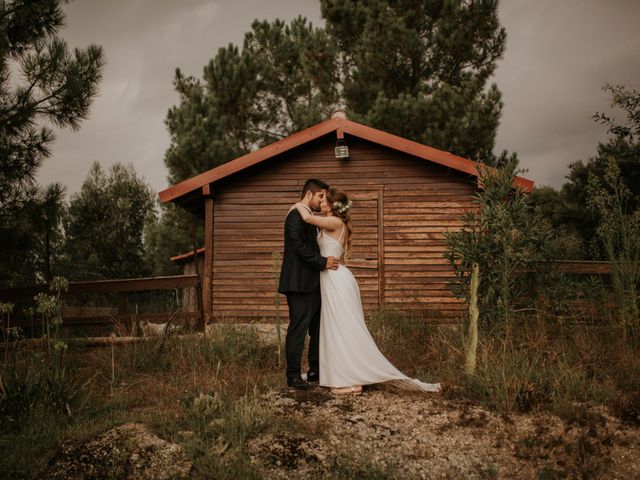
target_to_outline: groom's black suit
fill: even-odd
[[[301,374],[301,359],[307,332],[310,336],[309,354],[308,358],[310,371],[319,372],[319,334],[321,299],[319,273],[326,268],[327,259],[321,256],[316,238],[317,230],[315,226],[305,223],[299,211],[295,207],[288,215],[285,223],[284,236],[284,252],[279,284],[278,292],[286,295],[289,308],[289,322],[285,345],[287,365],[286,375],[289,380],[296,378]]]

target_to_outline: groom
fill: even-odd
[[[310,343],[308,355],[309,369],[307,376],[309,382],[319,382],[319,335],[321,300],[319,273],[326,269],[338,269],[338,260],[333,257],[321,257],[316,239],[317,231],[315,226],[305,223],[297,209],[293,207],[286,219],[284,233],[284,253],[279,283],[278,292],[286,295],[289,311],[289,325],[287,331],[285,348],[287,365],[286,372],[288,386],[298,389],[306,389],[310,386],[301,378],[301,360],[306,334],[310,335]],[[324,181],[309,178],[305,183],[301,193],[301,201],[311,212],[318,211],[328,186]]]

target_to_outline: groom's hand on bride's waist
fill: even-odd
[[[328,256],[327,259],[326,270],[335,270],[339,267],[339,263],[338,259],[332,256]]]

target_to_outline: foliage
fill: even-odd
[[[622,85],[606,84],[602,89],[610,93],[612,106],[621,108],[625,111],[627,119],[626,123],[618,123],[615,119],[604,113],[595,113],[594,119],[609,127],[608,132],[614,134],[615,137],[628,140],[633,143],[640,141],[640,93],[634,89],[629,89]]]
[[[44,190],[35,185],[34,178],[37,169],[50,154],[50,148],[55,136],[50,125],[78,129],[82,120],[87,117],[90,105],[97,92],[104,62],[102,49],[95,45],[70,52],[66,42],[56,35],[64,23],[63,0],[8,0],[0,3],[0,247],[6,257],[14,259],[2,266],[2,283],[7,286],[34,282],[51,276],[51,243],[59,224],[51,224],[51,215],[41,213],[42,203],[47,208],[61,204],[56,201],[62,191],[60,185],[53,185]],[[49,230],[44,232],[48,239],[36,239],[32,232],[43,226],[43,221]]]
[[[64,202],[64,198],[66,187],[58,183],[54,183],[45,188],[41,197],[40,220],[34,232],[40,243],[41,261],[41,265],[40,269],[44,274],[45,281],[51,281],[63,243],[63,238],[62,223],[66,214],[66,206]]]
[[[58,362],[59,358],[51,359],[52,351],[57,356],[59,354],[64,358],[64,353],[67,348],[67,344],[61,339],[62,311],[62,301],[63,295],[68,289],[68,281],[62,277],[55,277],[51,282],[49,289],[51,293],[47,294],[42,292],[37,294],[34,298],[36,302],[36,311],[41,314],[43,329],[47,332],[43,337],[47,346],[47,350],[50,356],[49,360],[51,364],[64,363],[64,361]]]
[[[110,167],[108,174],[102,169],[98,163],[94,163],[79,192],[71,197],[65,227],[65,245],[64,270],[72,280],[93,280],[103,278],[123,278],[143,276],[149,272],[144,261],[144,240],[143,235],[145,220],[155,215],[153,193],[144,180],[138,177],[132,166],[117,164]]]
[[[20,190],[17,196],[13,198],[15,209],[5,210],[4,223],[0,229],[2,233],[2,245],[6,260],[0,264],[0,285],[7,287],[33,284],[51,280],[58,264],[63,242],[62,222],[67,211],[64,200],[65,188],[59,182],[43,187],[34,184]]]
[[[585,220],[584,216],[573,217],[580,214],[573,204],[564,193],[548,186],[535,187],[531,194],[531,200],[536,213],[543,218],[554,231],[554,235],[549,244],[549,256],[554,259],[575,260],[584,258],[585,252],[583,239],[578,230],[578,219]]]
[[[571,238],[571,244],[567,246],[567,255],[559,258],[605,259],[606,251],[597,234],[600,219],[593,209],[588,208],[590,177],[604,178],[608,169],[609,160],[613,158],[618,166],[621,180],[629,191],[628,206],[632,211],[640,207],[640,128],[640,92],[623,86],[606,84],[604,88],[611,95],[611,107],[623,110],[627,119],[621,123],[605,113],[594,114],[594,119],[608,127],[608,132],[612,135],[607,142],[598,144],[596,155],[585,163],[581,160],[571,163],[569,169],[568,180],[558,192],[548,186],[533,193],[537,207],[559,233],[558,238]],[[575,248],[578,238],[580,242],[579,248]]]
[[[623,329],[640,333],[640,206],[631,206],[632,193],[621,177],[619,168],[614,159],[610,159],[602,179],[594,174],[589,176],[588,195],[588,208],[599,220],[597,234],[604,247],[606,255],[612,266],[612,284]]]
[[[181,265],[171,262],[170,258],[178,254],[193,251],[194,241],[194,227],[196,240],[203,238],[203,222],[188,212],[171,203],[160,204],[160,217],[148,216],[144,226],[144,260],[149,272],[152,276],[177,275],[182,273]]]
[[[321,0],[322,13],[327,23],[327,30],[339,48],[338,74],[342,88],[342,99],[352,117],[377,128],[469,158],[486,162],[493,159],[492,151],[502,105],[497,85],[486,86],[504,49],[506,33],[500,26],[497,11],[497,2],[416,2],[396,0],[352,1]]]
[[[4,455],[0,463],[0,472],[11,471],[13,479],[17,477],[17,472],[33,465],[34,458],[40,458],[43,454],[44,447],[50,444],[59,430],[65,428],[85,399],[87,385],[75,381],[69,374],[68,346],[61,335],[60,327],[62,323],[61,309],[63,296],[69,287],[65,278],[55,277],[51,282],[50,293],[40,293],[36,296],[37,310],[41,314],[44,327],[47,333],[43,338],[42,350],[21,347],[17,342],[5,343],[4,361],[0,365],[0,447],[12,446],[13,455]],[[25,443],[25,437],[30,440]]]
[[[221,49],[205,68],[202,81],[176,72],[175,86],[180,95],[180,104],[171,108],[166,119],[172,142],[165,157],[171,184],[180,181],[325,119],[337,105],[344,105],[353,118],[375,127],[467,157],[485,161],[494,161],[492,151],[502,104],[497,86],[485,87],[503,51],[506,34],[499,24],[496,2],[431,2],[424,4],[393,0],[342,2],[323,0],[321,6],[327,28],[316,28],[300,16],[287,25],[281,21],[255,21],[245,37],[242,51],[232,45]]]
[[[508,327],[508,323],[514,316],[518,301],[522,301],[522,294],[525,288],[526,275],[536,260],[540,260],[549,237],[549,231],[532,210],[530,197],[520,189],[513,186],[513,179],[517,172],[514,163],[502,169],[480,168],[478,180],[482,188],[474,197],[475,209],[465,215],[463,228],[458,232],[446,233],[447,249],[445,256],[456,273],[457,283],[452,285],[455,293],[468,297],[471,266],[476,262],[480,268],[479,297],[480,319],[485,327]]]

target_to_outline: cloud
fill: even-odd
[[[507,46],[504,58],[499,64],[495,80],[502,92],[505,105],[496,144],[498,148],[518,152],[522,166],[529,169],[528,177],[539,183],[560,187],[568,170],[568,164],[580,159],[585,160],[595,154],[598,142],[606,140],[606,131],[591,118],[597,111],[609,111],[609,98],[601,87],[608,82],[625,84],[637,89],[640,76],[640,63],[636,60],[640,47],[640,37],[637,33],[637,20],[640,16],[640,2],[602,2],[595,0],[564,0],[560,2],[537,0],[536,2],[520,1],[501,2],[500,18],[507,31]]]

